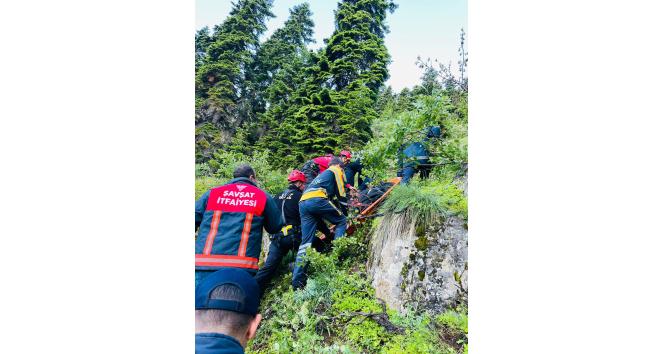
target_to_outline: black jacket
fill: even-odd
[[[354,187],[355,185],[355,177],[357,174],[358,180],[358,185],[362,184],[361,174],[363,166],[359,160],[354,160],[356,161],[351,162],[344,167],[344,171],[346,178],[346,182]]]
[[[284,192],[275,199],[277,206],[280,211],[283,210],[283,214],[285,219],[285,225],[301,226],[301,221],[299,211],[299,203],[302,193],[294,184],[291,184]]]

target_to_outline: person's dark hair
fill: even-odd
[[[236,178],[243,177],[248,178],[253,175],[256,179],[256,175],[254,170],[250,165],[246,164],[242,164],[237,167],[236,168],[233,173],[233,177]]]
[[[341,158],[337,156],[335,156],[329,161],[328,166],[337,165],[343,166],[343,162]]]
[[[224,328],[228,331],[227,335],[241,336],[248,328],[254,317],[250,315],[226,310],[208,309],[206,310],[196,310],[196,316],[199,321],[207,326]],[[238,286],[231,284],[224,284],[215,288],[210,295],[210,299],[234,301],[244,303],[244,293]]]

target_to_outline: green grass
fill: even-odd
[[[382,212],[395,213],[401,213],[406,212],[413,218],[426,225],[439,216],[458,215],[467,220],[467,200],[460,189],[455,186],[451,179],[444,181],[432,179],[425,181],[419,181],[415,180],[408,185],[400,185],[394,188],[385,202],[382,207]]]

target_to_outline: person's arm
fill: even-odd
[[[211,191],[207,191],[196,201],[195,206],[195,231],[198,230],[203,218],[203,215],[205,211],[210,192]]]
[[[281,219],[281,211],[274,200],[270,195],[266,193],[267,198],[263,214],[264,219],[263,226],[266,231],[271,234],[278,233],[284,225]]]

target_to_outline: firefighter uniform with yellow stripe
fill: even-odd
[[[261,251],[263,227],[269,233],[277,233],[282,227],[281,214],[271,196],[259,188],[248,178],[240,177],[232,180],[227,184],[209,190],[196,201],[195,210],[195,221],[198,232],[195,245],[195,257],[196,277],[197,283],[205,273],[227,267],[244,269],[253,274],[258,270],[258,260]]]
[[[347,201],[345,187],[346,183],[343,169],[338,165],[333,165],[320,174],[312,181],[304,192],[300,200],[299,207],[301,221],[302,239],[298,252],[292,282],[293,287],[297,289],[303,287],[306,283],[305,266],[303,262],[303,258],[307,249],[311,247],[315,237],[317,224],[323,220],[330,222],[336,226],[334,236],[336,239],[344,235],[347,225],[346,214],[347,216],[347,209],[346,205]],[[339,204],[339,209],[332,203],[332,199],[336,199]]]

